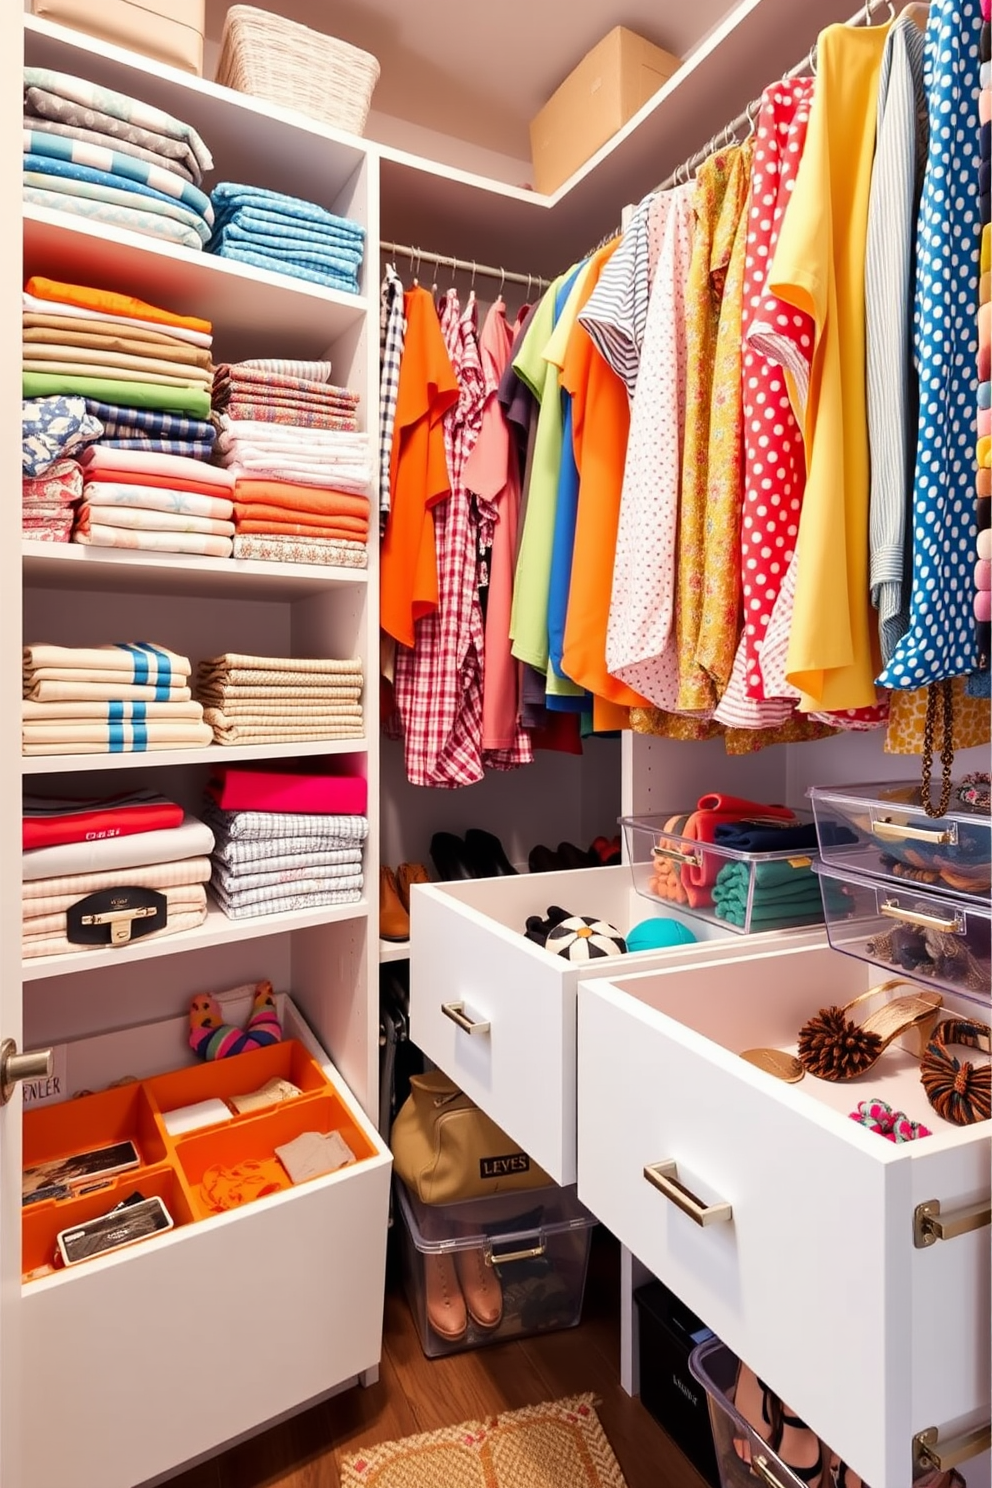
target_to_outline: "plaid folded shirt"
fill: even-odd
[[[200,442],[212,442],[215,436],[214,426],[208,421],[200,420],[179,413],[112,405],[98,400],[86,399],[87,410],[103,423],[105,435],[111,438],[128,438],[138,436],[148,436]]]
[[[123,449],[164,453],[207,461],[211,458],[214,443],[180,439],[156,438],[148,436],[134,436],[122,438],[106,438],[99,441],[101,445]]]

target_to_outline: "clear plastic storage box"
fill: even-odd
[[[988,810],[967,804],[955,791],[948,814],[939,818],[928,817],[922,807],[920,783],[902,782],[831,787],[812,787],[810,791],[821,858],[839,867],[944,893],[962,894],[988,902],[992,887],[992,820]]]
[[[446,1205],[422,1205],[398,1178],[396,1188],[404,1287],[427,1357],[438,1357],[491,1343],[577,1326],[581,1315],[594,1218],[577,1199],[575,1187],[548,1187]],[[440,1331],[431,1322],[437,1299],[454,1290],[465,1300],[465,1330],[456,1337],[458,1308],[441,1304]],[[484,1298],[485,1326],[473,1320],[473,1290],[478,1297],[480,1276],[485,1286]]]
[[[820,924],[824,918],[820,883],[813,870],[813,849],[749,852],[684,836],[666,829],[674,815],[664,814],[621,818],[635,889],[642,895],[741,935]]]
[[[754,1488],[758,1484],[773,1485],[777,1488],[806,1488],[801,1479],[790,1469],[737,1411],[733,1402],[739,1366],[738,1358],[717,1338],[713,1337],[697,1346],[690,1355],[689,1364],[692,1375],[706,1391],[714,1444],[720,1475],[721,1488]]]
[[[828,937],[832,948],[882,967],[890,974],[905,974],[972,999],[988,1010],[992,1001],[992,906],[961,896],[931,892],[910,883],[882,880],[820,862],[815,867],[823,885]]]

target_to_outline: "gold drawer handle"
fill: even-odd
[[[882,916],[893,919],[905,924],[949,934],[963,934],[966,928],[964,917],[959,913],[954,914],[950,920],[918,911],[907,910],[892,900],[887,900],[880,907],[879,911]]]
[[[465,1014],[463,1001],[449,1004],[441,1004],[441,1011],[448,1018],[460,1029],[470,1035],[475,1034],[480,1035],[489,1033],[491,1026],[489,1021],[474,1021]]]
[[[490,1266],[498,1266],[531,1259],[536,1259],[545,1255],[547,1247],[544,1240],[535,1245],[517,1250],[496,1253],[492,1250],[491,1241],[487,1245],[485,1256],[486,1264]]]
[[[701,867],[703,863],[703,858],[701,853],[697,851],[688,852],[672,847],[657,844],[652,847],[652,856],[661,857],[679,863],[696,867]]]
[[[669,1160],[646,1166],[643,1170],[643,1176],[679,1209],[701,1227],[728,1222],[732,1219],[732,1206],[728,1201],[707,1205],[678,1181],[676,1162]]]
[[[770,1488],[783,1488],[781,1481],[773,1472],[766,1459],[762,1455],[752,1459],[751,1467],[753,1473],[757,1476]]]
[[[939,1428],[931,1427],[917,1434],[913,1439],[914,1469],[947,1471],[970,1459],[987,1451],[992,1443],[992,1424],[985,1423],[950,1439],[941,1439]]]
[[[883,820],[872,823],[872,832],[880,841],[891,842],[916,841],[938,845],[947,845],[956,842],[956,831],[952,829],[932,829],[911,827],[907,824],[888,820]]]

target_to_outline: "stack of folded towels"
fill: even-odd
[[[210,420],[213,367],[211,359],[212,327],[209,321],[183,316],[119,293],[37,277],[28,280],[23,296],[23,394],[25,398],[70,394],[87,399],[87,411],[103,425],[103,438],[142,440],[142,447],[150,429],[130,421],[133,410],[149,410],[186,415],[196,422],[199,443],[214,443]],[[190,454],[189,449],[172,449],[174,453]],[[112,435],[108,425],[117,425]]]
[[[206,251],[240,262],[335,289],[357,294],[359,290],[358,274],[364,255],[365,229],[358,224],[329,212],[314,203],[255,186],[226,182],[216,185],[210,195],[215,215],[213,234]]]
[[[359,659],[282,658],[226,653],[199,663],[195,692],[204,709],[204,722],[212,727],[216,743],[226,745],[265,744],[360,738],[365,734],[362,704],[362,665]]]
[[[101,445],[89,447],[81,457],[84,486],[73,541],[84,544],[228,558],[232,555],[234,479],[229,472],[183,456]]]
[[[199,251],[209,242],[215,216],[209,198],[200,188],[204,172],[213,168],[210,153],[193,127],[136,99],[67,74],[29,66],[24,70],[23,197],[27,204],[69,214],[107,226],[124,229]]]
[[[765,862],[729,861],[719,870],[712,892],[716,918],[741,928],[748,926],[753,931],[777,929],[823,921],[823,908],[819,880],[808,864],[793,865],[787,860],[772,860]]]
[[[329,363],[268,362],[220,365],[215,374],[213,399],[220,430],[215,457],[235,475],[235,557],[366,567],[370,504],[371,456],[368,435],[358,432],[358,395],[328,383]]]
[[[108,799],[79,800],[27,797],[23,807],[23,956],[27,958],[76,952],[90,948],[70,942],[66,935],[66,911],[79,900],[97,892],[123,886],[151,888],[167,897],[167,925],[153,936],[172,934],[198,926],[206,918],[206,884],[210,879],[213,833],[205,823],[184,813],[181,806],[145,789]]]
[[[203,707],[192,699],[189,685],[191,666],[189,659],[149,643],[118,643],[89,648],[37,644],[26,647],[23,654],[22,751],[25,755],[122,753],[209,747],[213,740],[212,730],[203,720]]]
[[[368,829],[365,780],[267,772],[256,769],[237,771],[224,767],[210,782],[204,814],[215,834],[211,891],[228,916],[240,918],[328,905],[355,903],[362,897],[362,852]],[[333,810],[334,805],[364,808],[347,812]]]
[[[89,414],[83,398],[52,396],[22,400],[22,530],[26,538],[48,541],[68,541],[83,487],[82,473],[77,456],[104,432],[102,424]]]

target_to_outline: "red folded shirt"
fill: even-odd
[[[133,835],[144,832],[178,827],[183,824],[184,812],[181,806],[149,790],[139,790],[115,797],[84,800],[27,796],[23,802],[22,844],[24,850]]]
[[[336,815],[364,815],[367,809],[368,785],[366,778],[356,776],[324,775],[220,766],[206,789],[220,808],[227,811],[248,810]]]

